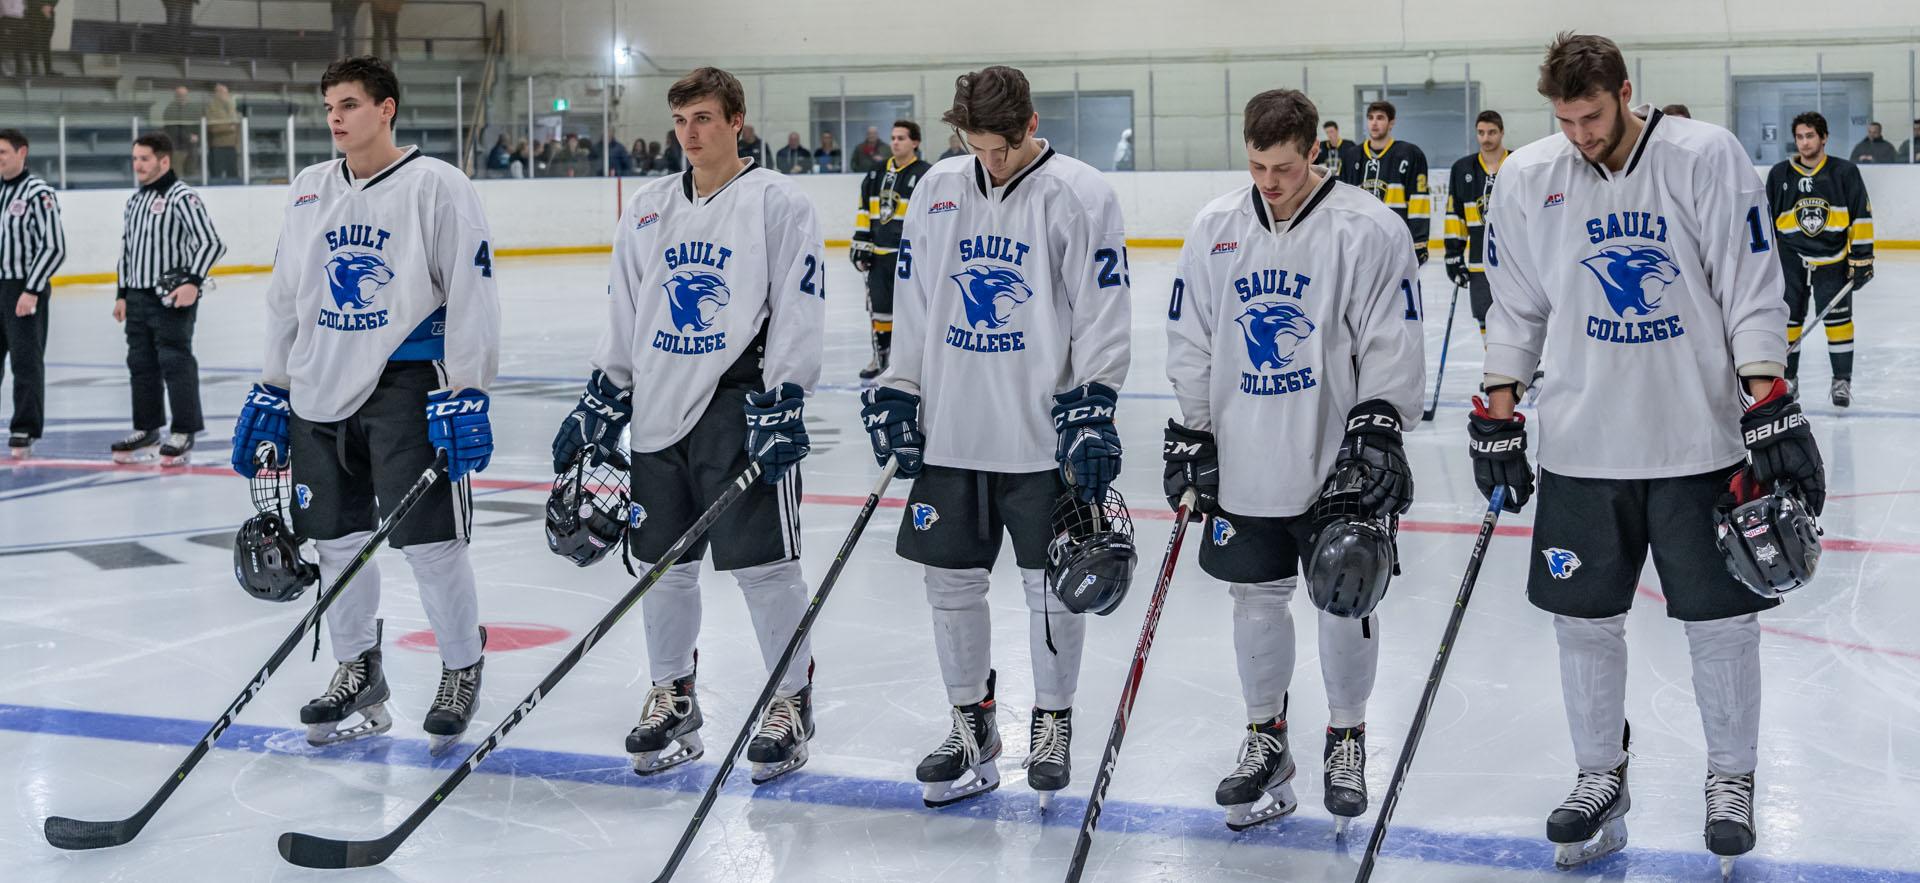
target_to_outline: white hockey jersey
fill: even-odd
[[[785,176],[753,164],[709,196],[696,197],[690,171],[649,181],[630,201],[615,233],[610,286],[610,319],[592,363],[618,385],[634,390],[631,449],[652,453],[673,445],[691,431],[731,368],[740,381],[760,389],[791,381],[810,391],[820,375],[826,287],[822,237],[813,205]]]
[[[292,409],[308,421],[329,422],[348,418],[371,395],[388,360],[430,360],[442,363],[447,388],[487,390],[498,370],[500,310],[492,268],[488,227],[476,190],[462,172],[409,146],[398,161],[365,180],[356,181],[343,158],[306,167],[293,181],[266,299],[267,329],[263,382],[289,389]]]
[[[1487,266],[1494,299],[1487,323],[1485,370],[1490,377],[1530,378],[1544,346],[1554,354],[1538,404],[1537,461],[1543,469],[1573,477],[1630,479],[1695,475],[1734,464],[1746,455],[1737,427],[1743,405],[1737,367],[1785,360],[1787,310],[1764,185],[1735,136],[1716,125],[1665,115],[1647,105],[1632,111],[1647,121],[1624,169],[1616,174],[1588,161],[1559,133],[1527,145],[1508,157],[1489,207]]]
[[[1331,472],[1350,408],[1363,401],[1382,398],[1396,409],[1404,426],[1418,420],[1425,381],[1418,266],[1402,219],[1372,195],[1326,175],[1290,220],[1275,221],[1258,189],[1248,186],[1214,199],[1196,216],[1181,253],[1169,305],[1167,368],[1186,426],[1215,433],[1220,459],[1220,501],[1223,508],[1240,516],[1291,517],[1307,511]]]
[[[1055,468],[1056,431],[1051,420],[1052,396],[1092,381],[1120,390],[1130,363],[1131,310],[1123,221],[1114,190],[1094,168],[1052,150],[1042,142],[1042,155],[998,188],[971,155],[942,160],[920,180],[905,224],[898,261],[892,363],[880,383],[921,395],[926,463],[1010,474]]]

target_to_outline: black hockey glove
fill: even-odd
[[[1464,254],[1450,253],[1445,257],[1445,271],[1448,278],[1455,286],[1463,288],[1470,286],[1470,276]]]
[[[1825,491],[1823,462],[1809,425],[1798,403],[1791,395],[1786,380],[1776,378],[1768,394],[1749,407],[1741,418],[1742,437],[1748,450],[1754,479],[1764,488],[1772,488],[1775,482],[1784,480],[1792,483],[1804,497],[1809,508],[1817,517],[1823,510]]]
[[[851,243],[849,255],[852,264],[857,271],[864,274],[870,271],[874,263],[874,247],[870,241],[856,240]]]
[[[1361,504],[1372,509],[1379,516],[1397,515],[1406,511],[1413,498],[1413,479],[1404,454],[1400,420],[1397,410],[1383,399],[1372,399],[1355,406],[1348,414],[1344,439],[1334,465],[1335,472],[1350,463],[1359,465],[1363,476]]]
[[[791,468],[807,455],[810,449],[810,439],[803,420],[804,390],[793,382],[784,382],[776,388],[748,395],[744,409],[748,431],[745,445],[749,456],[763,467],[762,481],[770,485],[777,484]]]
[[[1413,247],[1418,264],[1422,266],[1429,260],[1429,244],[1425,241],[1415,242]]]
[[[861,412],[863,424],[868,433],[877,462],[883,466],[890,457],[898,461],[896,475],[910,479],[918,476],[922,468],[924,439],[919,422],[920,396],[890,387],[880,386],[865,391],[862,395],[863,408]]]
[[[558,430],[552,448],[555,475],[565,471],[582,449],[590,445],[596,449],[592,456],[592,463],[597,466],[602,460],[599,450],[618,450],[620,434],[630,421],[632,413],[632,392],[619,387],[601,371],[595,370],[579,401]]]
[[[1869,257],[1865,259],[1849,260],[1849,280],[1855,293],[1865,286],[1874,276],[1873,259]]]
[[[1071,479],[1079,498],[1087,503],[1104,497],[1107,488],[1121,471],[1121,444],[1114,421],[1118,392],[1096,381],[1054,396],[1056,404],[1051,411],[1057,433],[1056,460]]]
[[[1163,488],[1171,509],[1177,510],[1184,495],[1190,488],[1194,492],[1196,501],[1190,520],[1197,522],[1206,514],[1218,514],[1219,472],[1218,452],[1213,433],[1187,428],[1169,418],[1164,437],[1163,452]]]
[[[1504,420],[1492,417],[1480,396],[1474,396],[1474,409],[1469,419],[1470,453],[1473,460],[1475,481],[1482,495],[1490,501],[1495,487],[1504,486],[1508,489],[1503,506],[1504,511],[1519,513],[1534,490],[1534,475],[1526,457],[1527,441],[1523,415],[1516,413]]]

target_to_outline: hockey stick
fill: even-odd
[[[393,831],[376,840],[352,841],[324,838],[297,832],[283,833],[278,842],[279,853],[290,863],[304,867],[331,869],[372,866],[385,860],[427,819],[506,737],[618,621],[760,476],[763,468],[756,462],[743,471],[726,491],[676,540],[672,546],[569,652],[444,782]]]
[[[1085,811],[1066,879],[1069,883],[1077,883],[1084,872],[1106,792],[1117,765],[1118,754],[1125,735],[1130,714],[1144,675],[1145,666],[1191,513],[1195,504],[1195,494],[1190,488],[1183,496],[1175,513],[1175,525],[1160,572],[1151,596],[1099,769]]]
[[[868,496],[851,529],[756,702],[727,753],[721,758],[720,767],[704,793],[700,803],[655,882],[660,883],[671,879],[692,844],[744,746],[749,740],[761,715],[771,702],[778,687],[877,507],[898,466],[898,460],[890,458],[876,486]]]
[[[1854,283],[1850,279],[1812,322],[1803,326],[1803,332],[1799,338],[1790,344],[1787,355],[1793,355],[1806,341],[1814,328],[1822,326],[1827,316],[1836,310],[1850,295],[1854,287]]]
[[[1508,488],[1501,486],[1495,488],[1484,516],[1453,608],[1420,701],[1398,759],[1393,776],[1358,869],[1355,883],[1367,883],[1385,838],[1389,823],[1402,791],[1413,756],[1434,702],[1449,657],[1456,640],[1487,549],[1506,498]]]
[[[1444,370],[1449,349],[1451,332],[1460,292],[1462,287],[1456,283],[1450,304],[1440,359],[1432,402],[1422,415],[1422,421],[1432,421],[1435,417],[1441,393],[1441,386],[1444,376]]]
[[[44,823],[43,833],[50,845],[69,850],[92,849],[122,845],[135,838],[179,785],[199,763],[244,707],[254,698],[312,628],[399,523],[447,470],[447,454],[440,450],[433,464],[418,478],[386,519],[380,523],[363,546],[246,686],[145,805],[131,817],[115,821],[87,821],[52,815]]]

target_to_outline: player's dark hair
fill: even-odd
[[[920,126],[914,121],[903,119],[897,119],[892,124],[892,128],[902,128],[907,130],[909,134],[910,140],[917,144],[922,141],[922,134]]]
[[[1384,100],[1377,100],[1368,104],[1363,116],[1370,116],[1376,112],[1383,113],[1391,121],[1396,120],[1396,108],[1391,102]]]
[[[1497,111],[1485,110],[1476,115],[1476,126],[1480,123],[1491,123],[1504,133],[1504,123],[1503,118]]]
[[[26,149],[29,145],[29,139],[21,130],[14,128],[2,128],[0,132],[0,141],[6,141],[16,150]]]
[[[1823,139],[1828,137],[1828,123],[1822,114],[1812,111],[1807,111],[1794,116],[1790,129],[1791,132],[1796,132],[1799,126],[1805,125],[1813,129],[1813,131]]]
[[[1025,139],[1034,111],[1029,83],[1022,72],[1012,67],[995,65],[956,77],[953,106],[942,115],[942,121],[960,131],[1000,135],[1010,147],[1018,145]]]
[[[398,80],[391,66],[385,61],[375,56],[367,55],[338,60],[328,66],[320,80],[320,90],[323,96],[330,88],[343,83],[359,83],[376,106],[390,100],[394,102],[395,115],[389,122],[391,128],[396,124],[400,105]]]
[[[159,157],[170,157],[173,152],[173,144],[170,137],[162,132],[150,132],[137,137],[133,142],[134,147],[146,147]]]
[[[746,107],[743,87],[737,78],[725,71],[714,67],[703,67],[690,72],[672,85],[667,94],[669,108],[685,107],[705,98],[714,98],[719,102],[722,112],[730,123],[735,117],[744,117]]]
[[[1549,47],[1541,69],[1536,91],[1551,102],[1581,99],[1600,93],[1617,94],[1629,78],[1622,52],[1613,41],[1603,36],[1577,34],[1567,31],[1560,33]]]
[[[1322,130],[1331,129],[1337,131],[1339,127],[1338,121],[1328,120],[1321,125]]]
[[[1253,150],[1265,150],[1275,146],[1292,143],[1305,155],[1310,152],[1315,142],[1315,124],[1319,119],[1317,108],[1305,94],[1297,90],[1277,89],[1259,93],[1249,100],[1244,109],[1243,138]]]
[[[1684,104],[1676,104],[1667,105],[1661,109],[1664,115],[1673,116],[1684,118],[1691,118],[1690,109]]]

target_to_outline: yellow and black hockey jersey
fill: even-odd
[[[1774,165],[1767,179],[1767,193],[1779,244],[1813,265],[1827,265],[1846,259],[1865,262],[1873,258],[1873,230],[1869,198],[1857,165],[1845,159],[1828,156],[1810,170],[1802,166],[1793,157]]]
[[[909,207],[909,199],[918,182],[932,166],[916,156],[912,162],[900,168],[891,156],[882,167],[869,171],[862,182],[853,238],[855,242],[870,242],[876,254],[889,254],[896,251]]]
[[[1342,181],[1360,187],[1378,198],[1407,223],[1416,249],[1424,250],[1429,240],[1431,205],[1428,189],[1428,164],[1423,152],[1411,143],[1390,140],[1384,149],[1377,153],[1373,151],[1369,142],[1361,142],[1349,155],[1339,173]]]
[[[1456,161],[1450,171],[1444,234],[1446,254],[1449,259],[1464,254],[1469,272],[1484,273],[1484,221],[1487,204],[1495,183],[1497,170],[1488,170],[1477,151]],[[1503,151],[1503,161],[1510,151]]]

